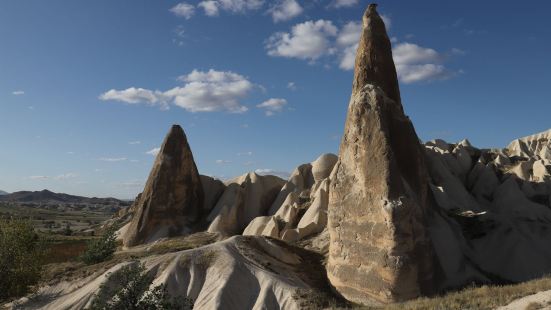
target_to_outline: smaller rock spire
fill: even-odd
[[[379,87],[384,91],[386,95],[397,103],[401,103],[400,93],[398,83],[397,75],[392,55],[392,50],[391,43],[386,32],[386,28],[383,20],[376,10],[378,4],[372,3],[368,7],[363,16],[363,28],[357,52],[355,63],[355,70],[353,86],[353,93],[357,93],[360,90],[367,84],[371,84]]]
[[[204,194],[198,171],[186,136],[182,128],[178,125],[173,125],[166,136],[154,163],[143,192],[134,203],[135,212],[129,226],[123,237],[125,246],[132,246],[153,241],[160,238],[183,234],[189,232],[194,224],[200,219],[204,198]]]

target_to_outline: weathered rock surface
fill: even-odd
[[[548,165],[551,161],[551,129],[544,132],[518,139],[511,142],[507,148],[509,155],[546,160]]]
[[[143,263],[148,273],[154,278],[151,287],[164,284],[171,296],[184,296],[194,301],[194,309],[226,309],[230,310],[253,309],[305,309],[303,303],[316,310],[315,300],[309,300],[323,295],[328,288],[324,279],[320,255],[260,237],[250,237],[236,236],[229,239],[199,248],[158,255],[153,255],[140,259],[139,263]],[[109,277],[126,265],[138,263],[130,261],[116,264],[106,270],[102,270],[87,277],[68,282],[62,281],[54,285],[40,288],[32,299],[25,298],[10,305],[17,309],[84,309],[89,307],[99,291],[101,285],[108,285],[114,280]],[[298,297],[301,290],[305,296],[304,298]]]
[[[327,268],[328,278],[339,293],[349,300],[365,304],[389,303],[414,298],[429,291],[432,283],[432,256],[431,245],[425,227],[425,216],[431,202],[427,172],[424,160],[424,154],[412,124],[407,116],[403,114],[390,44],[383,21],[376,11],[376,5],[370,5],[363,18],[363,30],[357,53],[353,91],[348,110],[344,135],[341,142],[338,163],[330,179],[329,200],[329,220],[328,227],[330,235],[329,258]]]
[[[285,181],[275,176],[267,175],[265,177],[252,172],[227,182],[226,189],[207,218],[209,225],[208,231],[219,233],[226,236],[241,234],[246,227],[254,218],[266,215],[272,203],[280,191]]]
[[[204,193],[200,177],[184,132],[180,126],[174,125],[166,136],[154,163],[143,192],[133,207],[133,217],[128,227],[124,232],[123,238],[125,246],[132,246],[153,241],[163,237],[175,236],[190,231],[192,225],[199,221],[203,213]]]
[[[462,143],[442,145],[426,144],[427,161],[438,212],[429,222],[429,230],[443,274],[442,281],[439,285],[441,290],[458,288],[473,282],[482,283],[507,283],[524,281],[551,273],[551,251],[548,246],[551,235],[551,179],[546,176],[551,169],[551,165],[545,163],[540,154],[548,145],[541,140],[547,133],[541,133],[526,138],[514,140],[507,149],[484,150]],[[456,169],[459,163],[466,160],[462,154],[469,154],[471,165],[458,173]]]
[[[267,216],[259,217],[251,221],[242,235],[259,235],[268,236],[290,242],[294,242],[320,233],[326,228],[329,185],[329,177],[337,161],[337,155],[327,153],[321,155],[313,162],[301,165],[295,169],[290,178],[285,184],[270,208]]]

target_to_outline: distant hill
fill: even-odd
[[[0,195],[0,201],[8,202],[29,203],[63,204],[84,204],[107,205],[115,205],[126,206],[130,204],[128,201],[124,201],[113,198],[99,198],[93,197],[91,198],[60,193],[55,193],[45,189],[41,191],[23,191],[15,192],[10,194],[8,193]]]
[[[0,190],[0,196],[6,195],[10,193]]]

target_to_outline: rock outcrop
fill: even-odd
[[[344,135],[341,142],[338,162],[330,178],[329,199],[329,218],[328,227],[330,235],[329,257],[327,266],[328,278],[339,293],[349,300],[364,304],[390,303],[414,298],[429,291],[432,283],[432,248],[425,227],[425,217],[432,199],[430,192],[423,150],[410,120],[403,112],[390,43],[383,21],[376,11],[376,5],[371,4],[363,16],[363,30],[357,53],[353,91],[348,110]]]
[[[165,285],[169,295],[176,297],[186,297],[194,301],[193,309],[203,310],[222,309],[234,310],[249,309],[320,309],[325,305],[315,298],[322,296],[327,297],[325,279],[319,276],[323,274],[319,255],[300,249],[291,247],[280,241],[275,241],[260,237],[235,236],[226,240],[194,249],[150,256],[136,261],[123,262],[110,265],[108,269],[101,269],[87,277],[69,282],[62,280],[53,285],[40,288],[32,298],[27,298],[14,302],[11,306],[17,309],[88,309],[103,286],[113,285],[120,269],[129,264],[143,263],[147,272],[153,279],[151,286]],[[143,248],[136,248],[134,253],[142,253]]]
[[[174,124],[165,138],[159,153],[156,158],[143,192],[133,207],[134,213],[131,221],[122,237],[125,246],[132,246],[153,241],[163,237],[175,236],[191,231],[192,226],[200,220],[204,209],[204,193],[200,177],[184,132],[180,126]]]
[[[548,246],[551,235],[551,164],[543,158],[545,154],[544,150],[551,145],[551,141],[546,141],[547,132],[513,141],[506,149],[477,149],[464,141],[452,144],[444,142],[426,142],[425,149],[431,181],[431,187],[436,201],[438,213],[429,220],[429,231],[443,275],[443,280],[439,285],[442,291],[459,288],[470,283],[507,283],[524,281],[551,273],[551,251]]]
[[[248,224],[257,217],[266,215],[272,203],[281,189],[285,181],[278,177],[269,175],[262,176],[252,172],[227,182],[226,188],[207,218],[209,224],[208,231],[218,233],[225,236],[230,236],[242,233]]]
[[[261,235],[279,239],[289,242],[294,242],[320,233],[326,228],[329,186],[329,177],[338,159],[334,154],[327,153],[321,155],[313,162],[301,165],[294,170],[289,179],[281,189],[277,197],[271,206],[267,216],[258,217],[249,223],[242,235]]]
[[[516,156],[528,158],[534,158],[538,159],[545,160],[549,163],[551,162],[551,129],[544,132],[537,134],[514,140],[515,141],[511,142],[507,148],[510,156]]]

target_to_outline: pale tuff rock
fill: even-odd
[[[329,257],[327,268],[328,277],[335,289],[348,300],[365,304],[389,303],[414,298],[430,291],[432,283],[432,250],[425,227],[425,216],[431,202],[431,197],[425,163],[425,155],[411,122],[403,113],[390,44],[383,21],[377,13],[374,5],[370,5],[364,16],[362,34],[356,57],[355,78],[336,170],[330,179],[328,228],[330,236]]]
[[[306,271],[322,273],[321,266],[315,271],[312,266],[313,262],[297,254],[297,250],[260,237],[250,237],[236,236],[229,239],[199,248],[159,255],[150,256],[140,260],[145,266],[148,273],[154,277],[151,287],[165,284],[170,296],[183,296],[194,300],[194,309],[226,309],[230,310],[253,309],[301,309],[301,299],[296,297],[297,289],[324,294],[320,290],[320,284],[301,275]],[[88,277],[72,282],[61,281],[57,284],[41,288],[36,294],[34,299],[23,299],[17,302],[16,308],[33,309],[82,309],[90,306],[101,285],[108,285],[112,280],[108,277],[127,264],[137,262],[126,262],[115,265],[106,271],[102,270]]]
[[[551,161],[551,129],[544,132],[518,139],[511,142],[507,148],[510,156],[517,156],[529,158],[545,159]]]
[[[123,236],[125,246],[132,246],[153,241],[161,238],[179,235],[191,231],[193,225],[199,221],[203,213],[204,192],[194,159],[186,137],[180,126],[174,125],[166,136],[154,163],[143,192],[133,207],[133,217]]]
[[[551,251],[547,245],[551,236],[551,181],[544,176],[551,166],[545,165],[545,160],[539,159],[539,155],[528,155],[533,157],[507,156],[508,150],[479,150],[469,145],[455,144],[451,153],[448,148],[435,147],[428,143],[425,147],[433,191],[439,211],[430,219],[428,228],[443,274],[440,289],[458,288],[471,282],[486,283],[502,283],[523,281],[547,274],[551,271]],[[473,165],[467,172],[467,178],[454,174],[456,165],[453,161],[462,161],[459,155],[462,148],[466,148],[471,155]]]
[[[327,221],[327,211],[329,184],[329,176],[337,161],[337,156],[333,154],[323,154],[311,163],[302,165],[295,169],[288,182],[284,185],[270,209],[268,217],[264,216],[251,221],[243,233],[245,235],[259,235],[268,236],[290,242],[306,238],[319,233],[325,229]]]
[[[253,172],[227,182],[226,189],[206,219],[210,224],[208,230],[210,232],[216,232],[226,236],[230,236],[242,233],[248,224],[257,217],[266,215],[272,203],[280,191],[285,181],[275,176],[261,176]]]

